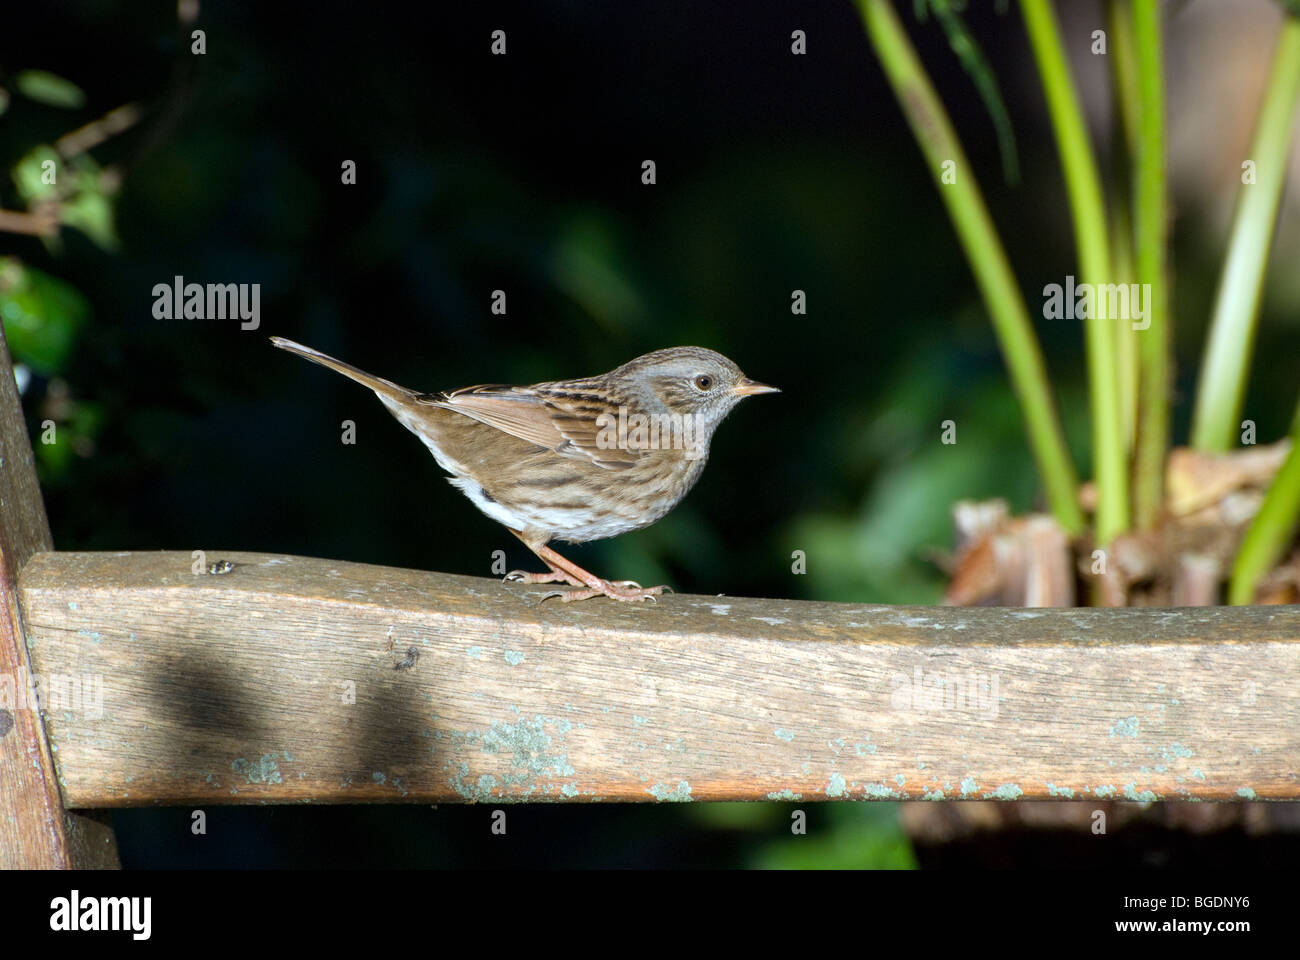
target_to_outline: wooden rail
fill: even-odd
[[[672,595],[653,605],[538,602],[546,588],[316,559],[209,550],[204,563],[233,562],[230,572],[195,574],[190,553],[40,553],[21,570],[19,597],[34,669],[46,679],[46,726],[67,805],[75,807],[208,803],[995,798],[1154,799],[1300,798],[1300,610],[1295,607],[1136,609],[915,608]]]
[[[89,868],[118,866],[116,841],[104,818],[64,811],[49,743],[37,712],[15,703],[17,691],[31,671],[16,590],[17,575],[36,552],[51,550],[51,538],[3,330],[0,326],[0,869],[16,867],[41,868]]]

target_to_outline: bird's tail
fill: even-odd
[[[308,347],[287,339],[273,336],[269,339],[273,345],[333,370],[367,387],[383,397],[406,401],[416,395],[416,391],[410,390],[385,379],[369,374],[351,365]]]

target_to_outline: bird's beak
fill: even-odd
[[[781,392],[779,388],[774,387],[745,378],[740,380],[732,390],[733,393],[740,396],[748,396],[769,393]]]

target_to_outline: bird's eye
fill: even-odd
[[[714,383],[713,378],[706,374],[699,374],[694,380],[694,384],[700,391],[707,391],[711,389]]]

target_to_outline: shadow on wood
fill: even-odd
[[[47,680],[47,726],[69,806],[213,803],[994,798],[1295,799],[1300,793],[1300,611],[1293,607],[1142,609],[913,608],[672,595],[655,604],[538,602],[545,587],[295,557],[209,551],[206,562],[233,561],[228,574],[194,574],[189,553],[40,553],[21,572],[19,591],[35,668]]]

